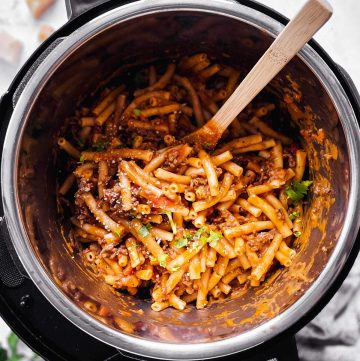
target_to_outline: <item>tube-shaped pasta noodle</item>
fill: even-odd
[[[297,252],[293,249],[291,249],[284,241],[280,243],[279,250],[279,251],[291,259],[295,257],[296,253]]]
[[[163,123],[158,123],[155,119],[154,123],[153,121],[142,121],[131,119],[127,122],[128,127],[131,128],[135,128],[141,130],[149,130],[161,132],[166,133],[170,132],[169,131],[168,125]]]
[[[223,238],[220,238],[216,244],[217,245],[212,246],[221,256],[231,258],[229,259],[237,257],[236,256],[236,254],[233,248],[229,242]]]
[[[224,275],[221,279],[221,280],[224,284],[228,284],[233,280],[240,274],[242,273],[242,270],[240,269],[236,269]]]
[[[128,118],[133,115],[133,111],[141,104],[152,98],[157,98],[167,100],[171,99],[170,98],[170,92],[164,91],[152,91],[141,95],[135,98],[128,106],[123,113],[123,118]]]
[[[193,86],[189,80],[189,79],[185,77],[181,77],[177,75],[174,75],[174,79],[179,83],[188,91],[194,111],[197,124],[200,128],[204,123],[204,118],[200,102],[197,94]]]
[[[233,162],[229,161],[222,164],[221,163],[221,168],[225,169],[226,170],[232,174],[237,177],[241,176],[243,172],[243,168],[237,164]]]
[[[154,311],[159,312],[169,307],[169,302],[165,301],[163,302],[155,302],[151,304],[151,309]]]
[[[278,188],[280,188],[281,184],[274,182],[272,183],[270,185],[270,183],[253,186],[249,186],[247,189],[247,193],[250,195],[256,195],[266,193]]]
[[[187,161],[190,166],[197,168],[201,168],[202,166],[201,160],[199,158],[191,157],[187,159]]]
[[[177,285],[181,280],[184,274],[187,269],[188,265],[183,265],[179,270],[172,273],[170,275],[166,283],[166,288],[165,286],[166,294],[170,294]]]
[[[289,216],[286,210],[283,206],[279,199],[277,198],[272,194],[267,194],[265,197],[266,201],[272,205],[275,209],[283,215],[283,217],[289,228],[293,228],[293,224],[289,217]]]
[[[259,217],[260,216],[262,212],[261,209],[258,208],[252,205],[246,200],[242,198],[238,198],[237,202],[243,209],[251,214],[255,217]]]
[[[264,276],[270,267],[274,259],[276,253],[283,239],[282,235],[278,233],[276,233],[268,248],[267,248],[265,252],[262,256],[259,262],[256,267],[252,270],[251,274],[251,278],[253,278],[258,281]]]
[[[214,271],[220,275],[221,276],[223,276],[226,272],[227,266],[228,268],[229,261],[229,257],[219,256],[216,263],[214,267]]]
[[[295,180],[299,181],[302,180],[304,172],[305,172],[306,158],[306,152],[301,150],[297,150],[296,153],[296,159],[295,176]]]
[[[280,264],[286,267],[288,267],[290,266],[292,262],[291,258],[287,256],[287,255],[279,251],[278,250],[275,254],[275,258],[280,262]]]
[[[233,154],[247,153],[248,152],[254,151],[258,151],[274,147],[276,143],[274,139],[268,139],[270,140],[266,140],[260,143],[255,144],[245,147],[234,149],[232,151]]]
[[[241,225],[225,229],[224,230],[224,234],[226,238],[230,238],[240,237],[243,235],[268,229],[272,229],[274,228],[274,224],[270,221],[252,221],[254,222],[249,222]]]
[[[163,193],[161,189],[158,188],[146,181],[143,177],[139,176],[139,174],[131,163],[125,161],[121,161],[120,166],[121,170],[127,174],[127,175],[131,180],[133,182],[144,189],[145,190],[154,194],[155,196],[160,197]]]
[[[132,209],[132,202],[131,187],[130,182],[128,178],[124,172],[119,172],[119,178],[120,190],[122,205],[123,210],[127,211],[131,209]]]
[[[114,101],[121,92],[125,89],[124,85],[120,85],[120,86],[111,91],[91,112],[97,116],[99,116],[111,103],[115,102]]]
[[[128,228],[134,237],[142,243],[143,243],[147,250],[156,258],[160,261],[164,258],[165,253],[156,241],[154,237],[147,231],[148,232],[143,232],[141,231],[147,228],[137,219],[133,219],[132,221],[128,223]]]
[[[214,267],[216,263],[217,257],[217,253],[215,249],[211,247],[209,247],[207,251],[206,266],[209,267]]]
[[[132,237],[131,237],[126,240],[125,244],[128,251],[131,264],[132,269],[133,268],[136,268],[140,263],[140,261],[139,254],[137,250],[137,246],[136,239]]]
[[[155,170],[154,175],[159,179],[167,181],[176,183],[185,184],[185,185],[190,184],[191,180],[191,177],[183,175],[176,174],[165,170],[161,168],[159,168]]]
[[[272,155],[274,168],[283,168],[283,151],[282,146],[280,142],[277,142],[275,146],[272,149]]]
[[[244,239],[240,237],[236,237],[235,239],[234,246],[234,250],[237,256],[239,256],[245,253],[245,243]]]
[[[83,117],[82,116],[80,125],[83,127],[91,127],[95,125],[95,118],[93,117]]]
[[[197,64],[201,62],[203,62],[208,59],[208,57],[206,53],[198,53],[189,57],[183,58],[179,65],[180,68],[184,70],[189,69]]]
[[[176,309],[180,310],[184,310],[185,306],[186,306],[186,302],[179,298],[179,297],[174,294],[176,293],[171,293],[168,300],[170,305]]]
[[[287,224],[277,216],[276,211],[270,204],[261,198],[255,195],[252,195],[248,198],[248,202],[261,209],[266,216],[271,220],[282,235],[285,238],[291,235],[292,234],[291,230]]]
[[[99,162],[98,181],[98,190],[99,198],[103,198],[104,194],[104,186],[107,180],[108,174],[108,165],[106,161],[101,161]]]
[[[202,275],[200,281],[200,287],[198,291],[197,297],[196,306],[197,309],[201,309],[205,307],[207,303],[208,284],[210,276],[211,270],[210,268],[207,268],[205,272]]]
[[[252,146],[256,144],[261,144],[262,140],[262,136],[259,134],[255,134],[253,135],[247,136],[235,139],[231,141],[226,143],[226,144],[219,148],[215,151],[215,154],[219,154],[229,150],[233,151],[235,149],[242,148],[246,148]]]
[[[105,226],[105,228],[109,230],[114,233],[117,237],[121,238],[125,231],[125,228],[117,223],[112,219],[101,209],[97,207],[97,203],[95,199],[92,195],[91,193],[87,192],[82,194],[81,197],[84,201],[89,209],[94,215],[97,220]]]
[[[202,149],[199,153],[199,157],[202,163],[203,168],[205,172],[207,178],[211,196],[217,196],[219,193],[219,185],[217,176],[214,165],[212,163],[209,155],[203,150]]]
[[[81,154],[78,149],[77,149],[69,142],[64,138],[62,137],[61,136],[58,140],[58,144],[60,148],[67,152],[70,156],[77,160],[80,158]]]
[[[164,106],[158,107],[149,108],[142,110],[141,111],[141,115],[146,118],[157,115],[163,115],[171,113],[173,113],[180,110],[181,108],[181,104],[175,103],[173,104],[169,104]]]
[[[205,79],[204,80],[209,78],[219,72],[221,68],[219,64],[214,64],[210,66],[209,66],[201,71],[200,70],[199,77],[203,79]]]
[[[155,83],[144,89],[137,90],[134,92],[134,96],[139,96],[145,93],[150,92],[155,90],[159,90],[165,88],[171,79],[174,73],[176,68],[175,64],[171,63],[167,66],[167,68],[165,72]],[[155,80],[156,78],[156,72],[155,74]]]
[[[277,139],[286,145],[290,145],[293,142],[292,139],[276,131],[275,131],[267,125],[267,124],[256,117],[253,117],[249,122],[250,124],[255,126],[260,132],[269,137]]]
[[[190,260],[189,267],[189,278],[193,280],[202,278],[201,277],[201,268],[199,255],[197,254]]]
[[[219,275],[215,270],[211,275],[209,279],[208,286],[208,291],[210,291],[218,284],[222,277],[222,275]]]
[[[95,122],[96,125],[101,126],[108,120],[110,116],[114,113],[116,106],[115,102],[113,102],[109,105],[96,117]]]
[[[210,200],[206,201],[198,201],[193,203],[192,205],[195,211],[198,212],[207,209],[211,207],[220,201],[226,194],[229,190],[233,180],[233,176],[229,173],[225,173],[220,189],[218,196],[212,197]]]
[[[162,229],[158,227],[152,227],[150,230],[150,232],[154,237],[163,241],[171,242],[173,240],[174,236],[174,234],[173,233]]]
[[[98,162],[102,160],[113,160],[126,158],[143,160],[149,162],[152,158],[153,152],[149,150],[132,149],[126,148],[120,149],[112,149],[107,151],[101,152],[95,152],[85,151],[81,153],[82,159],[86,160]]]
[[[206,239],[204,239],[200,238],[198,241],[194,241],[186,250],[170,262],[168,264],[166,268],[171,272],[177,271],[177,270],[190,260],[197,254],[201,251],[202,247],[207,243]]]
[[[70,190],[74,183],[76,179],[75,175],[72,173],[68,175],[62,184],[59,188],[58,193],[62,195],[64,195]]]

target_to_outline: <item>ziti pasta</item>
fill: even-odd
[[[134,71],[127,80],[106,89],[89,100],[89,105],[78,110],[68,123],[57,141],[61,152],[66,158],[68,172],[58,187],[59,200],[70,209],[71,239],[95,275],[114,288],[135,295],[142,287],[148,290],[153,300],[152,309],[159,312],[170,306],[182,311],[188,303],[193,303],[199,309],[206,307],[211,301],[228,297],[234,289],[258,287],[275,267],[289,267],[296,254],[292,241],[302,233],[303,201],[311,182],[302,180],[306,170],[306,152],[298,147],[291,138],[273,128],[270,121],[275,104],[258,100],[250,104],[228,130],[215,150],[207,150],[207,144],[185,144],[180,139],[208,121],[231,93],[243,74],[237,70],[214,62],[203,52],[164,65],[154,64]]]

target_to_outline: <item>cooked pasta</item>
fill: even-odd
[[[290,137],[272,128],[271,113],[276,106],[272,103],[253,101],[236,120],[231,130],[224,135],[216,149],[210,150],[206,144],[185,144],[181,138],[203,124],[218,110],[240,81],[243,72],[210,60],[207,54],[201,53],[165,65],[151,64],[145,69],[136,69],[130,84],[122,78],[120,86],[111,86],[99,94],[95,92],[88,106],[78,110],[58,139],[58,144],[70,170],[59,183],[58,195],[64,206],[71,204],[71,233],[86,264],[90,266],[96,275],[113,288],[135,295],[140,288],[148,288],[153,300],[152,311],[161,311],[169,307],[182,310],[191,302],[200,310],[213,301],[223,299],[240,287],[246,289],[259,286],[276,267],[289,267],[296,254],[293,244],[295,237],[300,237],[303,215],[302,200],[311,182],[302,180],[306,170],[306,152],[298,147]],[[88,303],[87,307],[92,313],[97,311]],[[143,76],[142,82],[138,84],[133,80]]]

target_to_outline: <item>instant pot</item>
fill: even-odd
[[[72,114],[80,101],[100,83],[134,66],[156,60],[204,51],[232,65],[240,63],[250,70],[288,20],[270,9],[251,1],[213,0],[177,0],[106,1],[66,0],[69,21],[38,48],[17,75],[0,104],[2,156],[1,177],[0,304],[0,313],[14,331],[35,351],[48,360],[61,360],[196,359],[289,360],[298,359],[294,334],[321,310],[340,286],[358,254],[360,241],[357,237],[360,223],[359,183],[360,137],[358,122],[360,118],[360,100],[354,85],[344,70],[332,61],[316,42],[310,41],[276,78],[272,85],[274,94],[280,98],[293,88],[301,95],[297,110],[298,126],[313,132],[322,128],[327,136],[324,145],[310,137],[305,145],[309,153],[310,176],[319,187],[314,187],[306,214],[304,233],[297,242],[297,255],[291,267],[282,270],[271,284],[267,283],[245,295],[238,295],[200,311],[190,307],[185,313],[170,309],[157,313],[151,311],[149,300],[125,296],[118,297],[105,285],[84,272],[75,255],[67,249],[61,231],[56,199],[56,180],[62,174],[57,162],[56,138],[63,121]],[[106,305],[121,321],[116,328],[105,319],[99,319],[83,308],[80,301],[87,298]]]

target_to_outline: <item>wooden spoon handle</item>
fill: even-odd
[[[213,117],[212,122],[218,126],[218,131],[221,135],[232,121],[277,74],[305,44],[326,22],[332,16],[332,8],[326,0],[309,0],[283,30],[264,54],[229,98]]]

